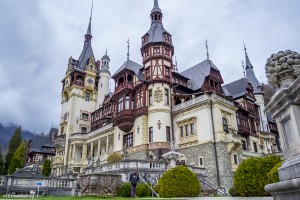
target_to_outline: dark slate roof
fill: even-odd
[[[54,148],[53,142],[52,142],[50,137],[49,136],[39,135],[34,135],[32,139],[28,142],[31,143],[31,151],[34,152],[41,152],[41,153],[45,151],[41,148],[44,146],[45,146],[49,147]]]
[[[276,123],[274,119],[272,118],[272,114],[268,112],[267,111],[266,116],[268,121],[272,123]]]
[[[85,70],[87,64],[90,57],[94,57],[93,50],[92,51],[91,41],[89,40],[85,40],[82,52],[78,60],[79,64],[78,64],[77,68],[81,70]],[[90,35],[91,37],[91,17],[90,19],[86,35],[84,36]]]
[[[154,6],[151,12],[152,13],[157,12],[161,12],[161,8],[160,10],[158,3],[158,0],[154,0]]]
[[[224,92],[225,96],[231,96],[231,95],[225,86],[222,86],[222,88]]]
[[[234,99],[242,96],[246,93],[248,85],[248,80],[246,78],[242,78],[240,79],[225,85],[222,87],[224,88],[228,91],[230,95],[225,95],[228,96],[232,96]]]
[[[261,85],[257,79],[253,70],[253,67],[251,63],[247,54],[247,53],[245,54],[246,58],[246,76],[249,82],[250,82],[253,87],[253,92],[254,94],[261,93],[258,89],[258,86],[262,86]]]
[[[112,78],[120,72],[125,69],[127,69],[133,71],[138,78],[140,80],[144,80],[144,75],[141,69],[143,68],[143,66],[134,62],[130,60],[127,60],[114,74],[112,77]]]
[[[151,25],[150,29],[147,33],[148,35],[148,39],[147,43],[163,42],[165,41],[164,37],[164,33],[168,33],[169,34],[164,28],[162,23],[160,22],[153,22]]]
[[[23,177],[38,178],[45,178],[44,174],[43,176],[40,169],[38,171],[34,171],[30,169],[25,169],[25,168],[23,169],[17,169],[16,172],[15,172],[10,176]]]
[[[210,74],[211,68],[213,68],[219,71],[217,67],[214,65],[212,61],[207,59],[207,60],[204,61],[186,70],[181,73],[180,74],[186,77],[191,80],[192,88],[194,90],[200,89],[202,86],[206,77]]]
[[[110,61],[110,59],[107,53],[107,48],[104,56],[103,56],[101,60],[102,60],[106,59]]]
[[[58,135],[58,128],[56,128],[52,127],[49,132],[49,136],[51,140],[52,136],[53,132],[54,133],[54,137],[57,137]]]

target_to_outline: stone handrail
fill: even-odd
[[[131,160],[130,160],[124,160],[120,162],[115,164],[109,164],[95,167],[89,166],[86,169],[86,174],[95,173],[105,172],[109,172],[119,170],[132,170],[141,169],[160,170],[164,170],[166,167],[165,163],[152,161]]]
[[[6,185],[6,176],[0,176],[0,187],[5,187]]]

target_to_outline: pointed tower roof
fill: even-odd
[[[253,65],[252,65],[248,56],[246,46],[244,46],[245,53],[246,67],[246,77],[251,84],[253,88],[253,93],[255,94],[259,94],[263,93],[259,90],[259,87],[261,87],[261,85],[257,78],[256,77],[256,76],[253,69]]]
[[[86,35],[91,35],[91,17],[90,19],[87,31]]]
[[[103,56],[101,60],[102,60],[106,59],[110,61],[110,59],[107,53],[107,49],[106,48],[105,55],[103,55]]]
[[[154,0],[154,6],[151,12],[152,13],[156,12],[160,12],[161,14],[161,9],[160,9],[158,4],[158,0]]]

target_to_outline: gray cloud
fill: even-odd
[[[83,45],[83,37],[86,31],[89,17],[90,1],[82,0],[46,0],[42,1],[34,0],[29,1],[15,0],[6,1],[0,0],[0,77],[0,122],[21,124],[24,129],[40,132],[49,130],[52,121],[58,125],[60,113],[60,103],[61,81],[65,74],[67,61],[70,56],[78,59]],[[165,27],[173,36],[173,41],[180,72],[206,59],[205,40],[208,40],[210,57],[214,64],[219,68],[226,84],[243,76],[241,62],[244,57],[243,46],[243,41],[246,42],[250,59],[255,68],[255,72],[260,81],[266,81],[264,67],[266,60],[271,54],[281,50],[291,49],[300,52],[299,45],[300,38],[299,29],[300,19],[298,11],[300,4],[297,0],[284,1],[280,0],[249,1],[241,0],[160,0],[159,3],[164,15],[163,22]],[[142,62],[140,53],[141,37],[150,27],[150,19],[149,15],[153,5],[153,0],[95,0],[92,27],[93,40],[92,44],[96,58],[100,60],[107,46],[111,61],[111,70],[113,74],[122,65],[126,58],[126,39],[131,38],[131,59],[139,63]]]

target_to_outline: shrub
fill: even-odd
[[[131,184],[128,182],[124,182],[126,183],[123,183],[119,189],[117,191],[117,196],[122,197],[131,197]]]
[[[150,197],[151,195],[151,191],[149,187],[146,183],[140,183],[137,185],[136,194],[138,197]]]
[[[239,166],[234,176],[234,187],[241,196],[265,196],[269,194],[264,190],[265,185],[267,185],[267,175],[272,168],[278,163],[282,160],[277,156],[269,156],[271,157],[261,158],[250,158],[243,161]]]
[[[117,163],[122,159],[122,155],[121,155],[116,152],[115,152],[111,154],[110,154],[107,159],[107,161],[109,164],[113,164]]]
[[[201,188],[200,185],[199,181],[196,175],[186,167],[182,166],[178,166],[174,168],[169,170],[165,173],[163,175],[158,181],[159,195],[164,198],[177,197],[196,197],[200,195]]]
[[[273,167],[269,173],[267,175],[268,184],[275,183],[280,181],[279,178],[278,172],[278,168],[281,167],[282,163],[281,161],[280,163],[279,163]]]
[[[16,170],[16,168],[20,168],[21,166],[21,160],[18,158],[14,157],[11,161],[9,166],[8,171],[9,174],[13,174]]]
[[[231,188],[230,188],[228,192],[229,192],[229,194],[233,197],[240,196],[240,195],[237,190],[233,187]]]
[[[46,159],[43,164],[42,173],[44,176],[49,176],[51,172],[51,161],[47,159]]]

